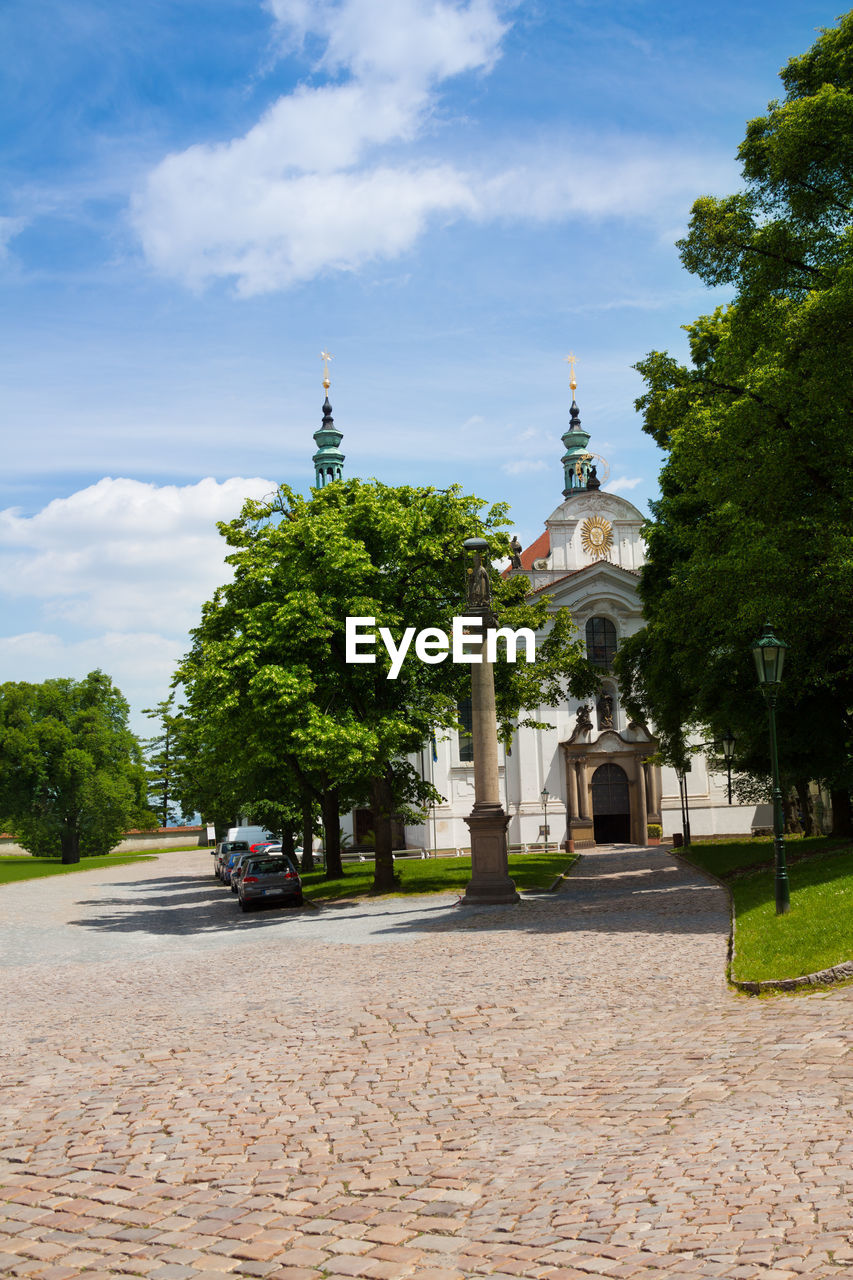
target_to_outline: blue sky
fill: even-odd
[[[0,679],[39,679],[104,667],[139,709],[163,697],[200,605],[224,574],[214,522],[282,479],[306,489],[322,399],[320,349],[333,351],[332,399],[350,474],[463,486],[490,500],[509,500],[522,543],[530,542],[561,498],[560,437],[568,422],[567,350],[578,354],[578,402],[594,450],[610,460],[610,487],[646,509],[660,462],[632,407],[642,384],[630,366],[651,348],[683,352],[682,325],[719,301],[682,270],[673,246],[696,195],[737,187],[735,152],[745,126],[779,92],[778,69],[837,17],[826,3],[553,3],[540,0],[145,0],[6,0],[0,12],[0,290],[0,410],[4,442],[0,484]]]

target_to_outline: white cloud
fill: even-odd
[[[540,471],[548,468],[550,464],[543,460],[521,459],[515,459],[503,464],[501,469],[507,474],[512,475]]]
[[[216,521],[234,518],[246,497],[264,497],[276,488],[269,480],[234,478],[221,483],[209,478],[185,487],[148,485],[134,480],[105,478],[92,486],[52,502],[32,517],[11,508],[0,513],[0,598],[5,597],[4,615],[8,627],[27,605],[39,612],[41,625],[0,639],[1,678],[42,680],[57,675],[78,676],[98,666],[109,672],[126,695],[145,706],[166,696],[177,658],[188,648],[187,631],[199,621],[201,605],[231,573],[223,558],[229,549],[216,528]]]
[[[456,75],[467,70],[492,66],[498,55],[500,40],[506,28],[500,20],[493,0],[371,0],[267,0],[266,6],[280,24],[283,39],[300,45],[309,33],[326,40],[326,49],[320,65],[331,71],[347,70],[359,79],[380,78],[419,84]]]
[[[50,503],[34,516],[23,516],[15,508],[0,512],[0,562],[4,595],[38,598],[51,616],[95,628],[119,631],[149,627],[155,612],[167,632],[185,631],[197,621],[199,607],[227,574],[223,561],[227,546],[215,527],[216,521],[234,518],[246,497],[261,497],[274,491],[275,485],[269,480],[234,478],[221,483],[209,478],[188,486],[158,486],[129,479],[104,478],[94,485]]]
[[[157,196],[148,208],[143,238],[148,257],[161,270],[196,288],[217,277],[235,277],[240,294],[249,296],[308,280],[328,269],[353,270],[372,260],[393,258],[410,248],[435,214],[456,215],[462,208],[474,209],[474,201],[461,179],[449,168],[404,171],[379,168],[363,174],[315,174],[258,183],[240,178],[218,181],[213,159],[196,187],[195,199],[189,198],[179,163],[170,174],[167,161],[156,180]]]
[[[236,277],[239,293],[255,294],[309,279],[327,269],[352,270],[373,259],[397,257],[414,243],[432,217],[476,213],[477,203],[466,178],[449,166],[436,163],[380,164],[356,170],[370,148],[413,140],[432,107],[434,84],[458,73],[492,66],[504,29],[490,0],[392,0],[344,0],[339,4],[270,0],[268,5],[286,35],[301,41],[309,31],[326,42],[321,65],[329,73],[348,73],[345,83],[299,88],[278,100],[245,136],[217,145],[199,145],[168,157],[152,171],[132,202],[132,217],[148,258],[156,268],[197,288],[214,277]]]
[[[461,72],[487,72],[497,60],[505,28],[494,0],[266,0],[284,42],[299,45],[309,37],[323,47],[316,70],[339,81],[300,86],[277,100],[244,136],[171,154],[152,170],[132,201],[131,216],[147,257],[156,269],[196,289],[220,277],[235,280],[238,293],[252,295],[287,287],[330,270],[353,271],[371,262],[400,258],[435,220],[540,221],[582,217],[672,218],[673,201],[687,205],[694,194],[732,176],[730,163],[633,138],[578,140],[549,135],[547,144],[528,138],[512,147],[502,138],[499,152],[464,165],[438,160],[415,145],[436,108],[441,84]]]
[[[624,476],[612,482],[608,482],[606,488],[608,492],[614,492],[631,491],[644,482],[642,477],[637,477],[629,478]]]
[[[686,151],[677,145],[661,146],[644,138],[624,136],[549,140],[548,146],[527,145],[517,162],[481,178],[482,208],[486,216],[545,221],[574,217],[597,219],[606,217],[651,218],[671,215],[673,203],[690,203],[698,191],[708,190],[733,181],[733,167],[730,161]]]
[[[12,239],[20,233],[27,224],[27,219],[23,217],[16,217],[0,215],[0,262],[8,256],[9,245]]]
[[[152,731],[149,722],[139,714],[143,708],[153,705],[167,696],[177,663],[189,646],[186,637],[165,636],[154,630],[149,631],[107,632],[83,639],[64,637],[55,632],[35,631],[0,638],[0,671],[3,679],[40,683],[47,679],[61,677],[80,679],[95,668],[104,670],[135,708],[135,730],[149,736]],[[152,622],[160,621],[159,615],[152,609]]]

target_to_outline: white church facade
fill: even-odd
[[[587,656],[602,669],[600,694],[582,703],[568,697],[561,706],[533,709],[535,719],[553,726],[544,730],[517,728],[507,753],[501,746],[499,761],[503,806],[509,817],[507,837],[510,846],[544,845],[560,843],[573,839],[576,849],[609,842],[647,843],[647,826],[659,823],[665,838],[683,830],[682,799],[675,771],[652,762],[658,745],[647,728],[631,721],[622,706],[610,663],[619,644],[644,625],[637,588],[645,554],[642,513],[624,498],[600,489],[593,455],[587,452],[589,435],[581,429],[577,404],[572,400],[570,428],[562,438],[566,446],[564,500],[545,521],[545,531],[530,547],[516,555],[508,572],[526,575],[531,595],[546,595],[552,612],[567,607],[587,647]],[[472,809],[474,792],[470,737],[462,731],[439,737],[414,763],[442,796],[422,826],[405,828],[406,847],[436,850],[468,849],[470,836],[464,820]],[[704,755],[698,752],[684,778],[692,836],[748,834],[756,816],[755,806],[729,805],[726,775],[710,774]]]

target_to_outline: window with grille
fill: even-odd
[[[472,703],[470,696],[459,701],[457,705],[457,713],[461,728],[458,732],[458,749],[460,762],[473,762],[472,710]]]
[[[587,656],[595,665],[604,668],[611,668],[617,645],[616,630],[614,625],[609,619],[602,617],[593,617],[588,620],[586,626],[586,636]]]

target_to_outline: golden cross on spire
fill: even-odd
[[[327,352],[325,349],[319,354],[324,363],[324,372],[323,385],[327,392],[330,386],[329,373],[329,361],[334,358],[332,354]]]
[[[565,362],[570,366],[570,387],[572,391],[574,400],[574,393],[577,387],[575,368],[576,358],[573,352],[570,352],[568,356],[565,357]]]

